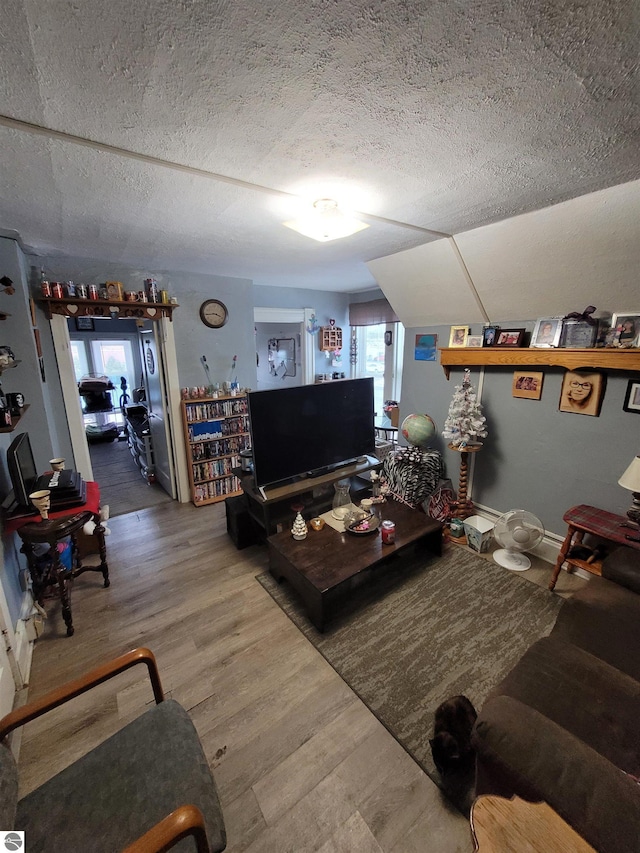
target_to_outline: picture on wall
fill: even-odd
[[[436,361],[436,356],[437,334],[427,334],[423,335],[415,335],[415,347],[414,356],[415,360],[430,361]]]
[[[562,317],[547,317],[538,319],[534,328],[531,339],[531,347],[544,348],[557,347],[559,343],[562,327]]]
[[[627,388],[623,408],[624,411],[636,413],[640,414],[640,381],[634,380],[629,380]]]
[[[468,326],[451,326],[450,332],[449,347],[466,347],[469,330]]]
[[[494,345],[497,347],[519,347],[523,345],[525,330],[524,328],[516,328],[514,329],[502,329],[498,331]]]
[[[559,410],[563,412],[570,412],[598,417],[604,393],[605,381],[604,373],[581,373],[573,371],[567,371],[563,379],[559,406]]]
[[[543,378],[543,372],[521,371],[515,371],[513,377],[512,392],[512,396],[520,398],[540,400],[542,392]]]

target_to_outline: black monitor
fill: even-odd
[[[26,432],[18,435],[7,450],[7,464],[16,502],[22,507],[30,507],[29,495],[33,492],[38,476],[33,454],[28,434]]]

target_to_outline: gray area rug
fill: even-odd
[[[434,711],[444,699],[464,693],[479,711],[485,698],[533,642],[551,632],[563,599],[513,573],[454,545],[449,545],[441,558],[418,558],[401,572],[392,564],[378,576],[371,589],[361,588],[350,604],[321,635],[309,621],[295,592],[285,583],[279,585],[267,571],[256,578],[284,611],[413,758],[461,811],[467,813],[472,794],[468,773],[466,779],[442,779],[434,765],[428,740],[433,736]]]

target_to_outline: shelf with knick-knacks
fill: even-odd
[[[319,337],[320,350],[324,352],[339,350],[343,347],[342,332],[342,328],[331,325],[321,327]]]
[[[40,300],[46,311],[49,320],[54,315],[60,315],[68,317],[77,317],[88,316],[107,319],[144,319],[156,321],[164,317],[172,318],[173,310],[179,307],[176,303],[148,302],[123,300],[83,299],[65,297],[61,298],[45,298]]]
[[[494,366],[548,366],[563,367],[569,370],[585,368],[595,368],[635,372],[640,371],[640,348],[588,348],[582,349],[562,348],[484,347],[455,347],[439,349],[440,363],[448,379],[451,367]]]

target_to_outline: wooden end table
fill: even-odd
[[[564,540],[549,583],[549,589],[554,590],[561,568],[565,562],[570,566],[581,568],[592,574],[602,576],[602,562],[598,560],[591,562],[567,555],[571,547],[582,542],[585,533],[597,536],[608,541],[640,550],[640,534],[637,527],[633,526],[627,518],[589,505],[577,505],[568,510],[563,517],[568,526],[568,531]]]
[[[322,632],[329,612],[338,600],[343,599],[354,589],[371,577],[374,569],[394,555],[401,555],[413,546],[423,547],[435,555],[441,555],[443,524],[420,511],[391,500],[376,506],[381,518],[393,520],[396,524],[395,543],[382,544],[380,531],[363,535],[340,533],[327,524],[319,531],[310,530],[303,541],[294,540],[289,530],[268,537],[269,569],[276,580],[286,579],[302,598],[310,619],[317,629]]]

